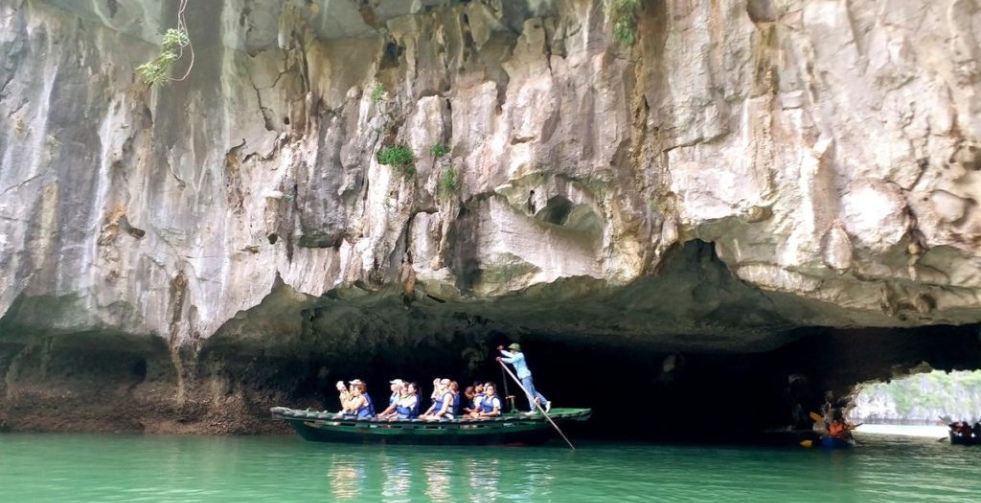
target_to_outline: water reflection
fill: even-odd
[[[472,458],[466,463],[470,494],[470,500],[476,503],[491,500],[496,500],[500,495],[498,487],[500,477],[499,464],[499,460],[495,458],[486,460]]]
[[[411,488],[411,469],[408,461],[403,458],[398,458],[386,457],[382,465],[384,475],[382,491],[383,501],[391,503],[400,503],[407,502],[411,500],[410,492]]]
[[[423,469],[425,473],[427,482],[425,493],[431,501],[438,502],[450,501],[452,498],[450,491],[450,478],[453,466],[452,462],[448,460],[438,460],[425,462]]]
[[[455,502],[464,501],[492,501],[508,497],[531,499],[551,494],[554,481],[550,452],[544,457],[534,450],[522,451],[467,450],[453,449],[442,450],[428,449],[386,449],[380,446],[378,451],[370,451],[366,448],[348,453],[335,453],[330,456],[326,472],[329,482],[328,492],[338,501],[363,500],[383,501],[387,503],[407,503],[411,501]]]
[[[331,493],[337,500],[347,500],[357,498],[362,490],[365,480],[365,465],[363,461],[352,455],[334,454],[331,458],[331,462],[327,474],[330,483]]]
[[[727,503],[847,503],[955,503],[978,500],[981,484],[978,472],[978,448],[953,446],[933,439],[901,440],[862,439],[855,449],[829,452],[792,446],[777,448],[633,445],[600,443],[586,444],[574,453],[560,448],[529,448],[525,449],[406,446],[371,446],[304,443],[291,438],[191,438],[158,436],[52,435],[2,434],[0,438],[0,500],[12,502],[137,501],[149,503],[271,501],[283,503],[329,501],[357,502],[492,501],[555,501],[565,503],[610,501],[723,501]]]

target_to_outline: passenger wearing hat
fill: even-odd
[[[396,418],[404,420],[409,420],[417,418],[420,412],[420,399],[417,392],[418,386],[413,382],[409,382],[402,387],[404,391],[396,409]]]
[[[379,418],[395,418],[397,414],[396,410],[399,402],[402,397],[404,385],[403,381],[400,379],[395,379],[390,382],[392,394],[391,394],[388,407],[376,416]]]
[[[511,364],[514,368],[516,373],[528,395],[530,413],[536,412],[536,402],[540,403],[544,408],[545,412],[550,411],[551,403],[542,394],[535,389],[531,373],[528,367],[524,356],[518,343],[512,343],[507,348],[512,351],[505,350],[502,345],[497,348],[504,357],[496,357],[497,361]]]

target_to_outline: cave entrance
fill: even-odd
[[[955,421],[967,421],[974,423],[981,418],[981,370],[944,372],[943,370],[931,370],[895,379],[859,384],[850,400],[849,420],[854,423],[900,425],[945,425]]]

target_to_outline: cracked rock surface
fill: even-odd
[[[176,355],[216,336],[241,341],[342,337],[355,331],[380,341],[393,334],[426,337],[468,327],[554,337],[595,338],[674,349],[745,351],[776,347],[795,326],[905,327],[981,320],[981,213],[977,199],[981,191],[981,8],[975,0],[903,1],[778,0],[648,1],[639,14],[639,41],[631,48],[615,46],[601,2],[581,0],[368,2],[249,0],[190,2],[187,18],[196,57],[189,79],[150,90],[133,70],[159,52],[158,35],[173,24],[177,1],[0,0],[0,337],[18,341],[58,334],[105,333],[160,337]],[[378,150],[399,145],[412,150],[412,168],[379,164]]]

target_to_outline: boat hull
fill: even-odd
[[[981,440],[973,437],[968,437],[957,435],[951,432],[949,435],[950,443],[953,445],[981,445]]]
[[[822,448],[827,449],[846,449],[852,447],[852,443],[847,440],[836,438],[829,436],[824,436],[821,440],[821,444]]]
[[[543,416],[527,416],[512,414],[499,418],[480,420],[467,419],[437,422],[420,421],[335,419],[331,413],[323,412],[297,411],[275,407],[272,411],[273,418],[286,421],[301,438],[309,441],[366,444],[458,445],[536,445],[548,442],[555,434],[553,427]],[[592,412],[588,409],[564,409],[551,416],[557,423],[586,420]]]

